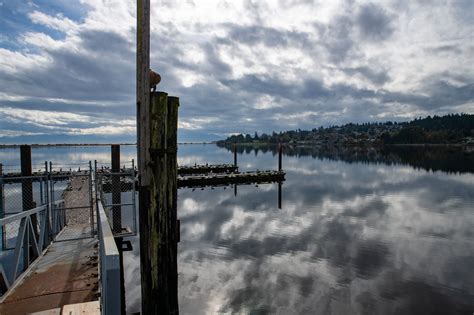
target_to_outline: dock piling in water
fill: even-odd
[[[111,177],[112,183],[112,217],[113,225],[112,223],[114,233],[121,233],[122,231],[121,205],[121,179],[119,174],[120,170],[120,145],[111,145],[111,159],[112,173]]]
[[[150,138],[150,146],[145,148],[139,146],[139,150],[147,150],[150,154],[150,162],[147,166],[150,178],[149,186],[144,186],[142,181],[140,185],[140,238],[142,281],[142,314],[178,314],[177,283],[177,242],[179,238],[177,216],[177,131],[179,99],[175,97],[168,97],[167,93],[161,92],[153,92],[150,97],[151,101],[149,117],[150,123],[146,130]],[[139,172],[144,168],[139,167]]]

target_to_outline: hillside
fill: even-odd
[[[252,137],[250,134],[242,135],[244,134],[233,135],[224,140],[218,141],[217,144],[222,145],[234,143],[299,143],[325,145],[371,145],[394,144],[474,144],[474,115],[470,114],[450,114],[445,116],[429,116],[425,118],[418,118],[409,122],[382,122],[357,124],[351,123],[340,126],[323,127],[315,128],[311,130],[301,130],[301,129],[269,134],[264,133],[259,136],[256,132]]]

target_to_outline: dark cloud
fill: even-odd
[[[221,42],[226,43],[233,41],[249,45],[254,45],[262,43],[269,47],[275,47],[292,45],[292,47],[299,46],[305,46],[310,44],[309,39],[310,34],[296,31],[283,31],[273,28],[256,25],[250,26],[244,26],[233,24],[226,24],[226,26],[229,31],[228,37],[224,39],[220,39]]]
[[[453,15],[460,18],[456,29],[426,28],[431,40],[409,56],[419,61],[420,72],[415,77],[405,73],[401,56],[380,46],[381,51],[375,53],[367,50],[366,44],[375,42],[396,43],[406,37],[411,39],[411,32],[393,36],[401,27],[408,27],[405,18],[416,16],[428,28],[433,18],[417,12],[418,4],[386,3],[360,5],[351,1],[345,2],[323,19],[316,16],[310,20],[281,17],[281,23],[273,23],[268,16],[270,10],[295,14],[294,8],[299,8],[302,16],[316,7],[314,1],[286,0],[278,4],[244,1],[245,18],[213,22],[191,19],[185,22],[162,17],[151,29],[151,67],[161,73],[163,80],[158,88],[180,97],[182,106],[179,118],[189,127],[180,131],[180,140],[217,140],[232,132],[269,132],[296,128],[305,129],[349,122],[363,122],[380,117],[405,121],[411,113],[443,114],[452,110],[472,110],[474,79],[457,60],[470,61],[468,52],[473,52],[462,36],[469,33],[468,19],[472,5],[469,1],[446,4],[447,18]],[[19,25],[13,47],[9,27],[5,32],[9,44],[0,46],[33,58],[40,56],[45,59],[28,67],[17,66],[12,72],[5,67],[0,72],[0,107],[76,113],[94,118],[108,116],[114,119],[129,119],[135,114],[135,25],[106,30],[89,23],[96,13],[92,5],[80,14],[72,12],[76,5],[63,4],[52,8],[48,5],[33,9],[21,2],[8,2],[8,12],[18,11],[18,18],[7,17],[4,22]],[[61,6],[65,7],[66,15],[77,28],[67,34],[40,23],[32,23],[27,14],[35,10],[61,18],[56,15]],[[49,46],[30,44],[19,34],[38,31],[58,40],[58,45]],[[229,2],[215,7],[228,13],[235,8]],[[180,4],[169,4],[163,10],[179,10]],[[434,5],[428,2],[422,7],[424,12],[430,12]],[[25,132],[33,124],[24,123]],[[398,17],[391,12],[404,12]],[[26,100],[19,100],[16,96],[25,96]],[[401,90],[395,84],[408,87]],[[317,6],[325,10],[323,2]],[[262,107],[262,99],[269,101]],[[198,4],[189,9],[198,10]],[[437,71],[431,70],[435,62]],[[75,121],[70,126],[79,126]],[[61,103],[52,100],[62,99]]]
[[[379,70],[375,70],[367,66],[360,66],[362,67],[348,68],[343,68],[342,70],[346,73],[350,75],[360,75],[369,80],[373,83],[377,85],[382,85],[389,81],[390,77],[387,70],[383,69]]]
[[[364,39],[377,42],[378,41],[382,41],[387,39],[391,36],[394,31],[392,24],[392,17],[381,7],[375,4],[367,4],[360,7],[356,20],[359,29],[362,37]]]
[[[442,45],[438,46],[429,48],[425,48],[426,51],[430,53],[443,54],[448,54],[453,53],[457,55],[461,54],[462,52],[459,46],[460,45]]]
[[[425,90],[429,95],[383,91],[379,95],[381,96],[381,100],[386,103],[402,103],[411,104],[421,109],[431,110],[464,104],[473,100],[474,100],[474,83],[458,86],[452,84],[443,80],[436,81],[432,82],[431,80],[425,83]]]
[[[329,60],[335,63],[339,63],[344,61],[350,57],[355,57],[356,55],[355,50],[356,44],[352,35],[353,23],[349,16],[341,15],[333,18],[331,22],[327,25],[315,24],[315,29],[320,33],[321,39],[321,43],[327,50]]]

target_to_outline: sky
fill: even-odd
[[[206,141],[224,138],[231,134],[307,129],[351,122],[404,121],[422,116],[452,113],[474,113],[474,0],[434,1],[425,0],[337,1],[284,0],[274,1],[151,1],[151,67],[163,77],[158,89],[180,98],[178,141]],[[107,0],[0,0],[0,143],[134,142],[136,138],[135,73],[136,1]]]

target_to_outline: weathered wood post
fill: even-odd
[[[149,67],[150,4],[150,0],[137,0],[137,15],[137,142],[139,193],[141,282],[142,294],[142,314],[178,314],[177,288],[176,213],[177,175],[176,158],[176,142],[177,114],[178,98],[170,98],[169,106],[167,94],[162,92],[154,93],[150,102]]]
[[[141,314],[152,314],[156,307],[155,297],[153,297],[153,282],[156,276],[152,274],[152,266],[156,264],[157,257],[152,255],[153,251],[151,247],[151,229],[150,225],[158,223],[149,221],[150,192],[149,183],[150,166],[149,153],[150,143],[149,139],[150,131],[149,111],[150,105],[150,99],[149,72],[150,64],[149,59],[150,51],[149,47],[150,43],[150,0],[137,0],[137,32],[136,69],[137,73],[136,80],[137,120],[137,145],[139,206],[140,254],[141,282],[142,303]]]
[[[115,206],[112,206],[112,223],[114,233],[122,233],[122,225],[121,200],[121,184],[119,172],[120,172],[120,145],[111,145],[111,162],[112,170],[111,168],[112,176],[111,174],[112,192],[112,204]]]
[[[149,128],[151,144],[149,149],[151,161],[151,171],[149,191],[150,204],[147,212],[140,211],[140,235],[142,270],[146,274],[142,274],[142,314],[178,314],[177,283],[177,241],[178,237],[177,226],[177,157],[177,123],[179,99],[175,97],[169,97],[163,92],[156,92],[151,94],[150,119],[150,128]]]

